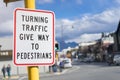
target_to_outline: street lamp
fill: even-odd
[[[63,45],[62,45],[64,42],[64,38],[63,37],[65,28],[62,27],[66,26],[70,26],[73,30],[74,26],[72,25],[73,26],[69,25],[61,25],[61,42],[60,46],[61,44],[61,49],[63,49]]]

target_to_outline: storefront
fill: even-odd
[[[12,50],[0,50],[0,61],[5,61],[12,60]]]

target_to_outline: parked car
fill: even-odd
[[[68,68],[72,67],[72,64],[71,59],[67,58],[64,60],[63,59],[64,64],[64,68]]]
[[[120,65],[120,54],[115,54],[117,55],[114,55],[113,61],[115,65]]]
[[[108,54],[107,58],[107,62],[109,65],[114,64],[116,65],[120,65],[120,52],[113,52],[112,54]]]

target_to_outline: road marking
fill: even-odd
[[[22,80],[27,78],[27,76],[24,76],[19,79],[17,80]]]

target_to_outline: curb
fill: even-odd
[[[6,78],[1,77],[0,80],[8,80],[17,79],[21,78],[17,75],[13,76],[10,77],[10,79],[7,75]]]
[[[61,72],[49,73],[44,73],[42,74],[41,72],[40,77],[46,77],[56,75],[60,75],[64,74],[68,72],[69,73],[77,70],[81,67],[74,66],[71,68],[66,69]],[[22,75],[15,75],[11,76],[10,80],[14,79],[13,80],[15,79],[20,80],[22,80],[28,78],[28,77],[25,73],[25,75],[20,76]],[[8,79],[8,77],[5,78]],[[2,79],[2,78],[1,77],[1,79]]]

